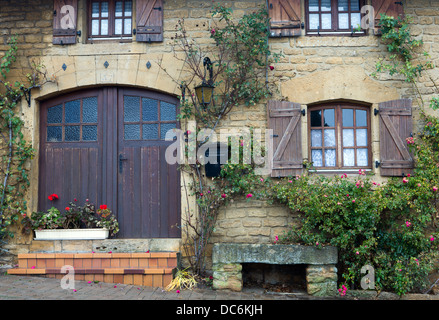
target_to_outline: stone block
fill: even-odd
[[[333,296],[337,295],[337,268],[333,265],[308,265],[306,279],[307,277],[307,288],[308,294],[315,296]]]
[[[46,252],[48,253],[55,252],[55,246],[54,241],[36,241],[34,240],[29,247],[29,252]]]
[[[217,290],[228,289],[234,291],[241,291],[243,286],[242,275],[242,264],[213,264],[213,288]]]
[[[214,244],[212,258],[214,263],[252,263],[256,262],[260,263],[277,264],[309,264],[313,265],[332,264],[336,264],[338,260],[338,251],[336,247],[326,247],[320,248],[298,245],[282,245],[260,244],[219,243]]]

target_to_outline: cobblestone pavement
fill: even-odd
[[[383,292],[378,296],[372,292],[365,295],[365,291],[357,291],[362,295],[354,295],[355,292],[351,292],[351,296],[341,297],[314,297],[302,292],[292,294],[270,293],[261,288],[244,288],[242,292],[234,292],[222,290],[213,290],[209,288],[198,288],[191,290],[181,290],[179,294],[175,291],[168,292],[160,288],[155,288],[123,284],[99,283],[89,283],[85,281],[74,281],[75,289],[65,289],[61,288],[61,280],[34,276],[27,276],[7,275],[3,271],[0,275],[0,300],[151,300],[156,301],[160,300],[189,301],[201,300],[256,301],[278,301],[331,300],[400,300],[397,294]],[[403,300],[439,300],[439,295],[423,294],[409,294],[401,298]]]
[[[75,281],[75,287],[71,289],[62,289],[60,280],[40,277],[36,277],[9,275],[4,274],[0,276],[0,300],[307,300],[318,299],[304,293],[300,294],[265,294],[263,289],[245,289],[241,292],[236,292],[212,290],[208,288],[204,289],[199,288],[191,290],[181,290],[179,294],[176,291],[168,292],[158,288],[120,284],[100,283],[89,283],[85,281]]]

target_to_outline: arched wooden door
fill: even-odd
[[[117,215],[121,230],[117,238],[177,238],[181,236],[180,230],[177,226],[180,222],[180,176],[176,166],[167,164],[165,160],[165,150],[172,142],[164,141],[165,133],[169,130],[177,127],[178,99],[166,95],[137,89],[115,87],[106,87],[97,89],[76,92],[45,101],[41,105],[39,201],[39,210],[46,210],[53,205],[63,210],[75,198],[81,205],[88,199],[97,205],[106,204]],[[54,193],[59,194],[59,199],[54,203],[47,198]]]

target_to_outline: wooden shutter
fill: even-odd
[[[268,9],[270,20],[270,36],[274,37],[291,36],[301,36],[301,28],[302,24],[301,19],[302,12],[301,11],[301,0],[269,0],[268,3],[269,8]]]
[[[371,4],[374,9],[375,13],[375,30],[376,28],[378,34],[380,33],[379,28],[379,23],[381,16],[381,14],[386,14],[387,16],[391,16],[395,18],[399,17],[403,18],[404,17],[404,13],[402,1],[392,0],[372,0]]]
[[[77,26],[77,20],[78,0],[54,0],[53,27],[53,44],[57,45],[76,44]]]
[[[268,115],[269,129],[273,129],[273,144],[272,177],[285,177],[285,176],[301,174],[303,170],[302,145],[301,134],[301,108],[300,104],[286,101],[276,101],[270,100],[268,103]]]
[[[381,176],[402,176],[413,172],[414,162],[407,145],[406,139],[412,135],[412,103],[410,99],[403,99],[390,101],[379,103],[379,110],[378,114],[380,118],[380,152],[381,156],[380,165]]]
[[[163,0],[136,0],[136,41],[141,42],[159,42],[163,41]]]

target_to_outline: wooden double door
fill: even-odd
[[[178,99],[170,96],[154,92],[122,87],[104,87],[69,94],[45,101],[41,104],[40,128],[39,210],[46,210],[52,206],[62,210],[72,202],[83,205],[87,199],[98,206],[105,203],[115,214],[120,224],[120,231],[117,238],[177,238],[181,236],[180,227],[180,176],[176,165],[169,165],[165,159],[165,150],[173,142],[165,141],[166,132],[177,127]],[[52,202],[47,197],[55,192],[60,198]]]

